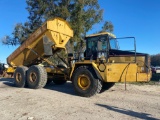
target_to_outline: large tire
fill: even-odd
[[[26,71],[29,69],[27,67],[23,66],[19,67],[17,67],[14,73],[14,82],[15,86],[22,88],[26,86]]]
[[[47,81],[47,73],[43,66],[34,65],[30,67],[27,72],[27,84],[29,88],[35,89],[42,88],[46,85]]]
[[[94,78],[94,76],[92,76],[96,73],[94,72],[92,67],[84,66],[80,66],[82,67],[79,67],[75,70],[73,74],[72,81],[74,86],[75,92],[79,95],[83,97],[90,97],[100,92],[102,88],[102,82],[98,79]]]

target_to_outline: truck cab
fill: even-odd
[[[82,64],[89,62],[89,61],[92,62],[92,67],[94,63],[95,64],[94,66],[97,72],[98,70],[101,77],[102,75],[102,81],[109,82],[122,82],[126,81],[128,82],[145,81],[149,81],[151,77],[150,60],[150,59],[149,55],[144,53],[140,53],[136,51],[136,41],[134,37],[130,37],[116,38],[116,36],[112,34],[107,32],[102,32],[104,33],[100,33],[86,36],[85,38],[86,42],[86,49],[84,53],[84,56]],[[133,41],[133,49],[127,50],[120,49],[121,46],[119,46],[119,41],[122,41],[122,39],[127,39],[131,41]],[[76,64],[80,64],[80,62]]]
[[[116,38],[113,34],[106,32],[103,33],[90,35],[85,38],[86,42],[86,56],[85,54],[86,59],[95,59],[103,57],[107,60],[109,56],[109,52],[112,50],[118,50],[118,46],[117,41],[115,38]]]

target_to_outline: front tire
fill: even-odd
[[[26,86],[26,71],[29,69],[27,67],[23,66],[19,67],[17,67],[14,73],[14,82],[15,86],[22,88]]]
[[[102,88],[102,83],[99,79],[95,79],[92,75],[96,73],[94,72],[92,67],[84,66],[80,66],[82,67],[79,67],[74,71],[72,79],[75,91],[78,95],[85,97],[90,97],[100,92]]]
[[[34,65],[30,67],[27,72],[27,84],[29,88],[35,89],[42,88],[46,85],[47,81],[47,73],[45,69],[44,68],[44,67],[36,65]]]

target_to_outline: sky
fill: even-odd
[[[160,0],[98,0],[101,8],[102,9],[104,10],[103,18],[103,22],[107,20],[112,22],[114,26],[114,32],[113,32],[118,38],[121,37],[135,37],[136,39],[136,46],[137,52],[146,53],[151,54],[151,55],[160,53],[160,36],[159,38],[160,32]],[[28,13],[26,9],[27,6],[25,0],[0,0],[0,17],[1,15],[0,24],[0,38],[2,38],[6,35],[11,35],[16,24],[17,23],[23,23],[27,21]],[[2,62],[6,63],[6,58],[19,46],[7,46],[0,43],[0,62]],[[91,34],[97,31],[101,28],[102,24],[102,23],[100,23],[96,25],[87,33]],[[125,40],[123,46],[124,46],[128,47],[127,43],[128,39],[126,42]]]

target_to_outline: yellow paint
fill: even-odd
[[[87,90],[90,86],[91,82],[88,76],[87,76],[83,74],[79,76],[78,77],[78,86],[83,90]]]
[[[119,63],[115,64],[117,63],[111,63],[113,64],[109,64],[108,63],[107,68],[105,71],[105,76],[106,80],[104,81],[109,82],[121,82],[128,81],[126,82],[132,81],[136,81],[137,77],[136,79],[137,67],[137,65],[136,64],[124,63]]]
[[[55,68],[45,67],[47,73],[58,74],[65,74],[60,70]]]
[[[12,66],[19,66],[23,65],[25,66],[29,65],[35,60],[39,58],[39,56],[42,56],[43,58],[44,52],[43,41],[43,37],[45,36],[50,39],[53,43],[54,45],[52,46],[53,50],[53,52],[57,50],[58,49],[64,49],[66,44],[71,37],[73,37],[73,31],[70,27],[68,23],[64,20],[59,18],[54,18],[56,19],[49,20],[45,23],[29,37],[26,41],[11,54],[7,59],[7,63]],[[37,55],[32,51],[34,51],[39,55]]]
[[[85,37],[90,37],[103,35],[108,35],[112,37],[112,38],[116,38],[117,37],[113,34],[108,32],[103,32],[101,33],[100,33],[88,35]]]
[[[106,64],[106,69],[104,73],[104,78],[103,76],[104,80],[104,81],[109,82],[126,82],[124,81],[129,82],[144,81],[149,81],[151,76],[151,74],[149,73],[142,72],[138,72],[138,67],[136,63],[112,63],[110,64]],[[102,76],[103,74],[103,73],[101,74]]]
[[[10,67],[8,68],[7,68],[6,72],[9,73],[14,73],[15,69],[14,67]]]
[[[151,75],[151,71],[149,74],[143,73],[137,73],[137,82],[145,82],[146,80],[146,82],[150,81]]]

